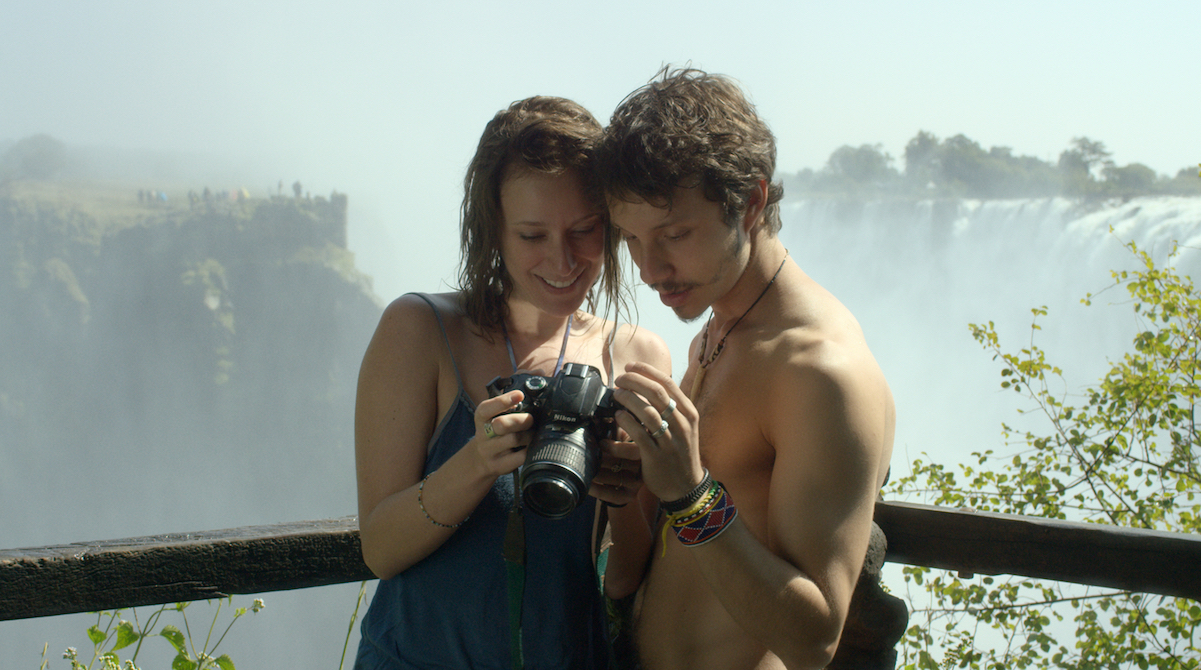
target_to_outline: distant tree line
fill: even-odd
[[[1182,168],[1175,176],[1160,175],[1142,163],[1117,166],[1103,143],[1082,136],[1073,139],[1054,164],[1032,156],[1015,156],[1011,148],[995,146],[986,150],[979,143],[961,134],[942,140],[928,131],[921,131],[906,144],[901,170],[894,166],[895,159],[878,144],[855,147],[845,145],[835,150],[821,170],[806,169],[783,177],[787,193],[809,197],[847,197],[860,198],[891,197],[941,197],[987,199],[1052,197],[1057,196],[1086,199],[1123,198],[1145,195],[1201,195],[1201,180],[1195,167]]]

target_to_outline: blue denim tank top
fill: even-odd
[[[401,669],[511,670],[508,589],[502,549],[508,511],[514,500],[512,477],[500,477],[469,518],[440,548],[396,577],[381,581],[361,626],[361,639],[355,665],[356,670]],[[596,500],[588,496],[570,516],[553,521],[525,511],[526,573],[522,612],[525,667],[531,670],[606,669],[609,657],[603,600],[597,584],[591,546]],[[426,295],[418,294],[433,308],[454,365],[460,394],[435,431],[427,448],[425,475],[435,471],[474,436],[474,404],[465,390],[440,313]]]

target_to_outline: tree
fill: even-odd
[[[1086,137],[1077,137],[1072,140],[1068,148],[1059,155],[1058,167],[1062,176],[1065,195],[1088,195],[1096,191],[1096,174],[1108,165],[1112,165],[1111,154],[1105,147],[1103,142],[1090,140]]]
[[[896,170],[891,166],[893,159],[888,153],[884,152],[882,144],[854,146],[845,145],[835,150],[829,158],[822,176],[825,182],[839,188],[852,191],[865,189],[886,190],[898,177]]]
[[[66,149],[63,143],[46,134],[40,134],[24,138],[13,144],[0,159],[0,181],[7,181],[15,179],[28,179],[43,180],[55,178],[67,166]]]
[[[1157,179],[1157,175],[1154,170],[1140,163],[1133,163],[1123,167],[1118,167],[1111,164],[1104,167],[1102,172],[1106,186],[1106,193],[1123,196],[1132,196],[1150,192],[1154,189]]]
[[[921,189],[934,185],[940,174],[939,156],[940,142],[937,136],[924,130],[917,133],[906,145],[904,154],[905,164],[904,172],[906,179],[911,185]]]
[[[1028,398],[1045,421],[1045,432],[1018,432],[1007,425],[1002,429],[1012,453],[974,452],[972,464],[958,466],[958,473],[940,464],[918,460],[892,490],[899,495],[925,494],[935,504],[1185,533],[1201,532],[1201,473],[1198,469],[1199,434],[1193,418],[1199,395],[1201,298],[1188,277],[1178,275],[1169,263],[1161,268],[1133,244],[1127,245],[1143,266],[1138,272],[1113,272],[1114,287],[1125,287],[1144,330],[1133,339],[1133,349],[1080,397],[1052,393],[1052,382],[1063,377],[1033,341],[1046,308],[1035,309],[1031,344],[1017,353],[1004,353],[992,323],[971,326],[973,337],[1001,363],[1001,385]],[[914,608],[913,625],[902,641],[906,668],[1109,667],[1201,668],[1201,606],[1189,599],[1147,595],[1016,578],[969,578],[918,567],[904,569],[906,583],[924,589],[930,606]],[[991,630],[998,644],[977,644],[977,632]],[[1060,639],[1058,629],[1074,623],[1074,642]]]

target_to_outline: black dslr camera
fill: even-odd
[[[534,436],[527,450],[527,457],[520,473],[520,488],[523,501],[537,514],[550,518],[561,518],[573,511],[586,494],[599,465],[600,456],[598,440],[613,435],[613,418],[618,405],[612,400],[612,389],[606,387],[597,368],[586,364],[566,363],[554,377],[522,373],[493,379],[486,387],[491,398],[516,389],[524,392],[524,398],[510,413],[528,412],[534,416]]]

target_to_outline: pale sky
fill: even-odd
[[[226,183],[195,184],[216,189],[243,187],[260,196],[282,180],[287,190],[296,179],[315,195],[335,190],[350,194],[350,247],[385,301],[407,290],[441,290],[454,277],[462,175],[480,132],[493,113],[513,100],[540,93],[575,98],[605,122],[615,105],[667,63],[692,65],[739,79],[778,137],[780,171],[819,168],[837,146],[881,143],[898,160],[908,139],[925,129],[943,138],[962,133],[981,143],[1052,161],[1076,135],[1103,141],[1119,163],[1140,162],[1168,175],[1201,161],[1201,68],[1197,60],[1201,2],[963,2],[916,0],[902,3],[716,2],[360,2],[290,1],[173,3],[146,0],[76,1],[8,2],[0,27],[0,141],[45,132],[69,144],[206,154],[235,167]]]
[[[1074,136],[1103,141],[1120,164],[1139,162],[1168,175],[1201,161],[1201,0],[1118,2],[1104,0],[973,2],[942,0],[812,2],[610,1],[604,3],[306,0],[167,2],[160,0],[8,0],[0,14],[0,144],[43,132],[69,144],[193,154],[229,167],[192,188],[247,188],[255,196],[298,180],[315,196],[337,190],[350,196],[350,249],[384,301],[405,291],[443,291],[455,275],[462,174],[486,121],[511,101],[540,93],[574,98],[605,122],[617,103],[666,64],[691,64],[738,79],[778,136],[780,170],[818,169],[838,146],[881,143],[895,158],[920,129],[944,138],[962,133],[985,146],[1009,146],[1018,154],[1054,160]],[[912,388],[924,376],[966,364],[911,355],[903,348],[887,362],[904,423],[893,464],[905,463],[931,444],[956,444],[961,451],[993,441],[1000,419],[955,415]],[[236,656],[288,654],[310,659],[339,646],[354,592],[325,590],[270,594],[273,612]],[[676,378],[684,371],[687,342],[698,326],[680,324],[646,292],[639,295],[640,320],[671,344]],[[3,647],[31,640],[25,658],[36,659],[37,641],[74,639],[38,620],[5,624]],[[968,342],[987,380],[942,391],[995,403],[995,363]],[[897,334],[941,342],[967,340],[964,316],[950,325],[956,337],[892,332],[889,321],[869,328],[869,340],[888,344]],[[326,598],[320,606],[294,604],[301,598]],[[348,490],[323,495],[353,502]]]

